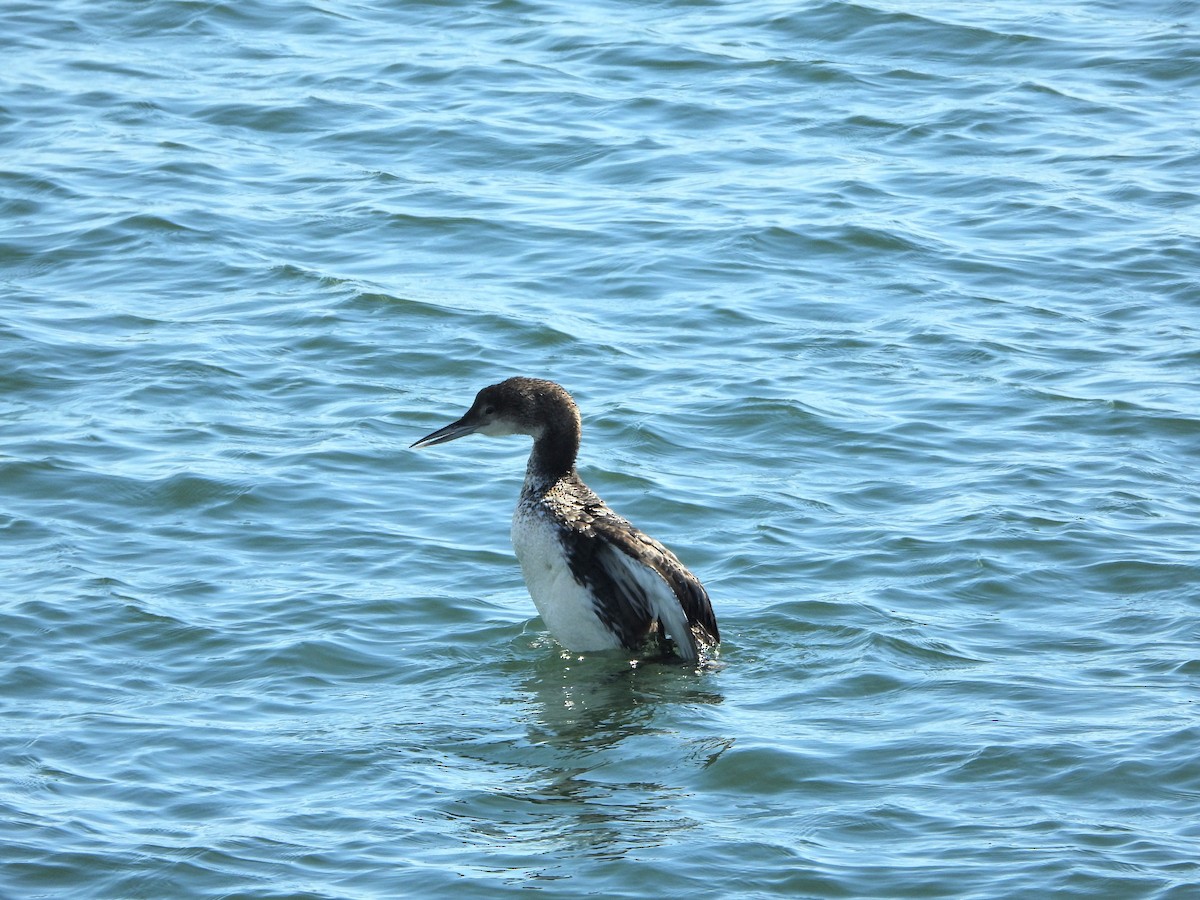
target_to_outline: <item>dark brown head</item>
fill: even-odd
[[[581,425],[578,409],[567,391],[555,382],[525,377],[514,377],[480,390],[470,408],[460,419],[416,441],[411,448],[419,449],[477,433],[492,436],[523,434],[533,436],[536,455],[540,455],[547,466],[569,470],[573,465],[578,448]]]

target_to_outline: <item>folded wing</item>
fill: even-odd
[[[575,577],[609,600],[596,613],[619,634],[627,647],[635,648],[646,638],[656,621],[673,640],[681,657],[689,661],[697,660],[701,648],[712,646],[719,642],[719,632],[707,593],[697,578],[665,547],[618,517],[600,515],[582,526],[595,534],[596,540],[585,542],[591,559],[574,558],[571,562]]]

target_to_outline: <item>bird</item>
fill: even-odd
[[[519,376],[480,389],[469,409],[459,419],[412,443],[411,449],[421,449],[475,434],[496,437],[527,434],[533,441],[522,488],[512,519],[511,538],[531,599],[553,637],[570,652],[587,652],[620,649],[638,654],[653,645],[688,662],[697,662],[719,644],[720,634],[709,596],[703,585],[670,550],[616,513],[582,481],[576,469],[582,427],[579,409],[568,391],[551,380]]]

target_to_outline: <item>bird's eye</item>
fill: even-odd
[[[495,407],[492,405],[487,405],[483,411],[484,415],[492,415],[495,411]]]

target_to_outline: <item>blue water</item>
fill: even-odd
[[[1200,5],[1194,2],[826,2],[492,3],[77,0],[0,6],[0,897],[42,897],[541,897],[1188,898],[1200,896],[1200,478]],[[555,379],[571,389],[584,411],[583,477],[618,510],[670,546],[709,586],[725,642],[706,670],[560,650],[533,612],[507,539],[528,442],[474,438],[414,454],[409,443],[461,414],[479,388],[515,373]]]

